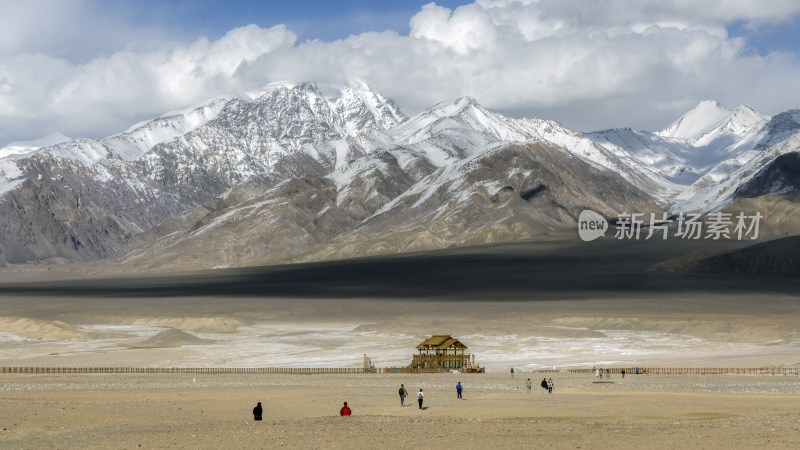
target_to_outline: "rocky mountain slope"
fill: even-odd
[[[588,208],[612,218],[619,212],[717,211],[741,199],[788,195],[798,190],[797,152],[800,147],[800,113],[791,111],[769,118],[743,106],[731,111],[714,102],[703,102],[668,127],[657,133],[620,129],[581,134],[544,119],[512,119],[488,111],[470,97],[441,103],[410,117],[401,108],[363,85],[347,86],[330,99],[310,84],[288,85],[275,84],[242,98],[221,98],[136,125],[124,133],[99,140],[77,139],[39,148],[34,145],[0,148],[0,265],[46,262],[89,261],[112,257],[133,267],[215,267],[326,259],[523,239],[574,228],[580,211]]]
[[[395,125],[402,117],[395,105],[363,87],[344,89],[340,98],[327,100],[310,84],[294,87],[270,86],[252,99],[218,99],[188,111],[169,114],[131,128],[125,133],[96,141],[81,139],[20,153],[0,152],[7,155],[0,160],[0,242],[0,265],[40,261],[51,262],[86,261],[111,256],[125,246],[132,238],[177,214],[200,205],[240,183],[255,178],[271,185],[295,176],[328,173],[339,159],[356,158],[362,153],[355,139],[374,128],[382,129]]]

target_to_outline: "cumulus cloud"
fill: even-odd
[[[411,31],[410,36],[417,39],[426,39],[438,42],[462,55],[467,54],[470,50],[490,47],[496,44],[499,32],[487,10],[475,4],[462,6],[455,11],[431,3],[423,6],[422,11],[414,16],[410,22]]]
[[[769,113],[800,105],[800,95],[787,82],[800,68],[796,55],[774,54],[758,56],[746,51],[746,41],[727,34],[725,24],[733,20],[747,22],[749,26],[780,21],[797,15],[800,6],[787,2],[776,2],[775,8],[758,8],[756,3],[732,2],[729,8],[698,7],[697,14],[688,1],[592,2],[561,0],[520,1],[481,1],[452,10],[429,4],[410,20],[410,36],[381,33],[364,34],[332,43],[313,42],[301,44],[287,52],[265,55],[239,72],[243,77],[254,80],[266,73],[272,78],[311,79],[336,84],[356,76],[392,98],[419,109],[440,100],[471,94],[489,107],[516,115],[535,115],[554,118],[581,130],[621,125],[648,128],[663,126],[700,100],[713,97],[728,105],[748,104]],[[316,61],[312,69],[303,61]]]
[[[219,95],[234,94],[247,89],[234,74],[239,66],[282,47],[292,47],[297,37],[280,25],[265,30],[253,25],[232,30],[215,42],[202,38],[189,44],[177,44],[151,51],[121,51],[80,64],[40,53],[25,53],[1,58],[0,71],[0,131],[13,140],[53,131],[61,131],[71,136],[97,136],[121,131],[139,119],[158,115],[169,110],[198,103]]]
[[[430,3],[409,19],[410,33],[404,36],[392,31],[362,33],[331,42],[317,40],[298,43],[295,35],[283,26],[261,28],[253,25],[235,29],[214,42],[202,37],[192,42],[128,48],[81,62],[44,51],[0,51],[0,141],[33,137],[55,129],[70,135],[101,135],[120,131],[137,120],[224,94],[235,94],[277,80],[312,81],[334,86],[358,79],[399,103],[419,109],[443,100],[471,94],[488,107],[508,114],[547,117],[584,130],[620,126],[654,129],[664,125],[701,99],[714,98],[730,106],[747,104],[770,115],[800,105],[800,95],[795,86],[800,67],[799,55],[775,52],[764,55],[749,51],[745,39],[729,36],[726,26],[735,22],[754,29],[794,19],[800,12],[800,3],[776,0],[767,7],[760,1],[723,0],[715,5],[685,0],[587,2],[576,0],[481,0],[452,10]]]

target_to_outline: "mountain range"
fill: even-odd
[[[622,212],[659,213],[698,212],[706,214],[732,208],[767,209],[781,220],[764,218],[764,237],[780,237],[800,232],[797,194],[800,183],[800,109],[768,117],[744,106],[731,110],[714,101],[704,101],[659,132],[622,128],[585,133],[573,131],[554,121],[535,118],[510,118],[487,110],[470,97],[446,101],[414,114],[361,84],[346,85],[333,97],[323,95],[314,84],[274,84],[240,97],[220,98],[132,126],[125,132],[97,140],[68,138],[55,133],[37,141],[11,144],[0,151],[0,266],[98,261],[139,269],[227,267],[343,258],[534,238],[575,230],[580,211],[590,209],[610,218]]]

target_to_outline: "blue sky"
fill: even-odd
[[[283,24],[297,34],[300,40],[314,39],[333,40],[364,32],[391,29],[406,35],[409,30],[409,19],[431,0],[398,0],[392,1],[358,0],[331,1],[317,0],[273,1],[241,0],[220,1],[216,0],[138,0],[134,2],[127,0],[99,0],[91,2],[98,7],[126,15],[130,21],[158,27],[171,27],[180,30],[187,35],[204,36],[219,38],[231,29],[252,23],[264,27]],[[747,21],[741,20],[725,25],[731,36],[746,38],[750,47],[762,55],[774,50],[800,52],[800,27],[795,19],[787,22],[750,29]],[[453,9],[472,2],[463,0],[437,0],[435,4]]]
[[[364,32],[391,29],[406,35],[409,30],[409,19],[431,0],[398,0],[392,1],[358,0],[333,1],[317,0],[275,1],[239,0],[222,1],[214,0],[138,0],[134,2],[127,0],[100,0],[92,2],[99,8],[105,8],[126,15],[130,21],[160,27],[171,27],[180,30],[188,36],[207,36],[211,38],[219,38],[232,28],[250,24],[268,27],[279,24],[285,24],[303,40],[312,39],[333,40]],[[795,19],[787,22],[750,29],[747,21],[741,20],[725,25],[731,36],[746,38],[750,47],[762,55],[776,50],[800,53],[800,27]],[[472,2],[463,0],[437,0],[435,4],[453,9]]]
[[[718,0],[714,2],[687,2],[683,0],[551,0],[328,1],[96,0],[0,0],[0,146],[57,131],[72,137],[97,137],[117,133],[134,123],[224,95],[239,95],[274,81],[312,81],[331,88],[359,80],[397,103],[418,111],[441,101],[471,95],[489,109],[513,116],[533,116],[556,120],[573,129],[584,131],[615,127],[655,130],[664,127],[700,101],[713,98],[731,109],[743,104],[769,115],[800,107],[800,25],[800,2],[793,0]]]
[[[749,48],[761,55],[765,55],[775,51],[786,52],[790,52],[796,54],[800,54],[800,27],[796,18],[785,23],[766,25],[753,29],[748,28],[747,22],[742,21],[738,21],[732,24],[727,25],[726,28],[731,36],[740,37],[746,39]]]
[[[218,38],[231,29],[252,23],[263,27],[284,24],[298,35],[300,40],[314,39],[333,40],[368,31],[394,30],[402,34],[407,34],[409,30],[409,19],[420,10],[421,6],[432,1],[407,1],[352,0],[340,1],[308,0],[302,1],[246,1],[236,0],[223,2],[210,0],[186,0],[174,1],[140,0],[134,3],[136,8],[130,8],[132,2],[125,0],[115,0],[116,7],[127,11],[133,20],[168,26],[178,27],[188,33]],[[453,9],[470,2],[464,1],[442,0],[435,3]]]

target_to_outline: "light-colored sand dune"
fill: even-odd
[[[89,298],[33,298],[10,305],[18,314],[27,313],[28,317],[5,318],[0,327],[0,366],[217,366],[360,367],[365,353],[380,367],[408,365],[417,343],[433,334],[450,334],[459,338],[489,371],[504,371],[513,366],[530,369],[549,367],[590,367],[595,364],[714,367],[752,367],[800,364],[800,335],[796,325],[800,304],[796,297],[743,294],[739,295],[692,294],[681,297],[648,299],[634,296],[590,300],[566,300],[519,302],[362,299],[189,298],[157,298],[113,300]],[[179,330],[203,341],[182,340],[143,347],[142,343],[166,330]]]
[[[200,317],[188,316],[186,317],[148,317],[138,318],[131,321],[131,325],[144,326],[167,327],[182,330],[189,331],[213,333],[230,333],[235,332],[242,323],[230,317],[219,316],[215,317]]]
[[[86,338],[86,333],[78,330],[64,322],[59,320],[52,320],[24,317],[4,317],[0,316],[0,331],[11,333],[29,338],[44,339],[69,339]]]

